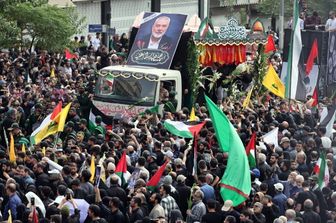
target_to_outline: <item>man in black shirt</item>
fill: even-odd
[[[223,219],[221,213],[217,212],[216,211],[216,201],[212,199],[209,199],[207,203],[207,207],[208,213],[203,216],[201,222],[202,223],[222,223],[223,221]]]

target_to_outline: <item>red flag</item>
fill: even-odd
[[[146,186],[150,188],[148,189],[154,189],[158,184],[165,169],[167,164],[169,163],[169,160],[167,160],[156,172],[147,183]]]
[[[75,54],[71,53],[68,49],[65,49],[65,58],[67,59],[71,59],[76,58],[77,59],[78,58],[77,54]]]
[[[198,135],[198,134],[206,122],[207,121],[203,121],[202,123],[195,125],[189,127],[189,131],[191,132],[193,136]]]
[[[312,97],[313,101],[311,105],[312,107],[316,107],[318,104],[318,94],[317,87],[315,87]]]
[[[39,223],[39,220],[37,214],[36,209],[35,207],[33,211],[32,222],[35,223]]]
[[[51,115],[50,119],[53,120],[55,119],[58,114],[62,111],[62,101],[59,101],[59,102],[55,108],[54,109]]]
[[[267,42],[267,43],[265,47],[264,53],[269,53],[267,52],[275,51],[276,49],[273,37],[272,35],[268,35]]]
[[[315,37],[313,44],[308,58],[306,64],[306,75],[308,76],[310,73],[312,69],[314,62],[315,58],[319,57],[318,56],[318,45],[317,40]]]

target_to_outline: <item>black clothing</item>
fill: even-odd
[[[223,219],[224,220],[222,215],[220,214],[222,213],[214,212],[210,212],[206,214],[202,217],[201,222],[202,223],[223,223]]]

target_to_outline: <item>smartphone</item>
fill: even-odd
[[[99,187],[100,178],[101,174],[101,166],[97,166],[95,173],[95,177],[94,186]]]
[[[33,196],[31,199],[31,205],[34,206],[35,204],[35,198]]]
[[[66,196],[66,200],[70,200],[71,199],[71,195],[70,192],[67,192]]]

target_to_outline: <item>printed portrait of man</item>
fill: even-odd
[[[156,49],[160,49],[165,51],[169,51],[171,49],[172,45],[172,39],[166,35],[166,33],[170,25],[170,18],[167,16],[159,16],[155,21],[152,26],[151,30],[151,34],[148,35],[143,37],[143,39],[138,41],[138,48]]]
[[[184,27],[187,16],[180,14],[154,13],[145,13],[143,17],[142,21],[133,43],[127,62],[128,65],[140,65],[151,66],[166,69],[168,69],[174,57],[175,52],[182,34],[183,27]]]

